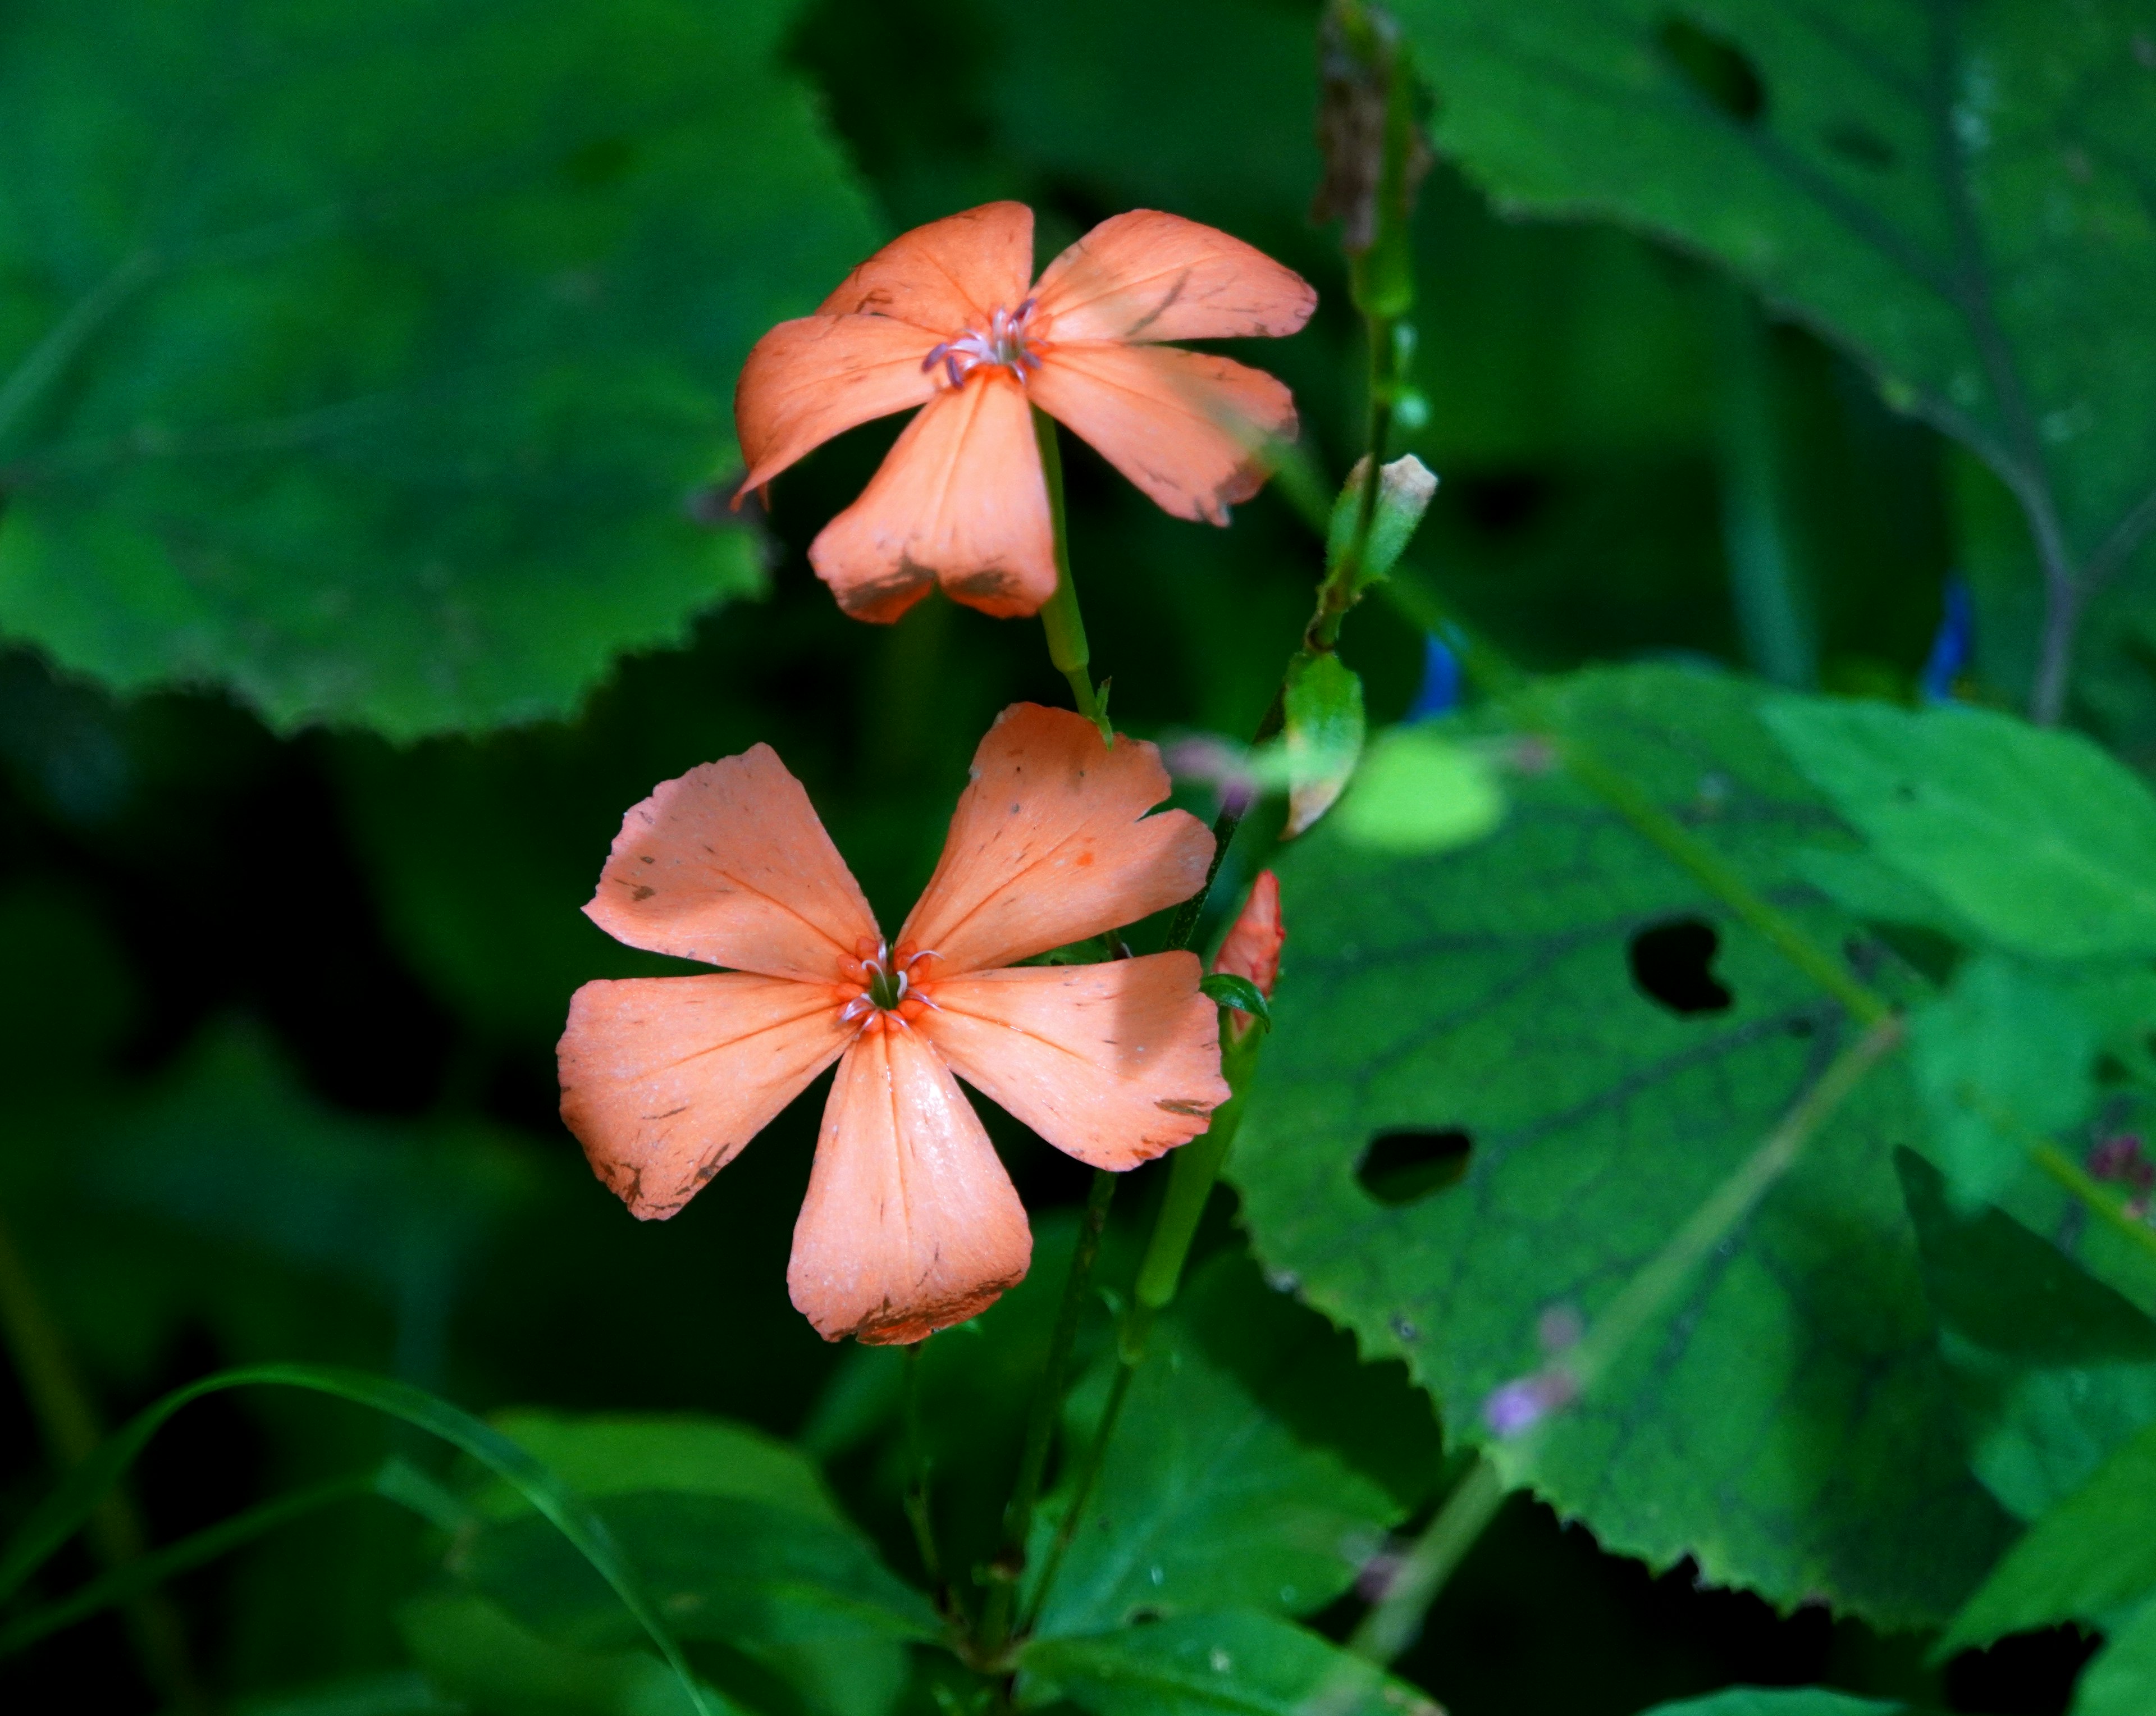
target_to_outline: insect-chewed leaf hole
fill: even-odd
[[[1633,981],[1642,993],[1681,1016],[1727,1011],[1735,1000],[1732,991],[1715,976],[1711,967],[1718,948],[1718,932],[1703,919],[1691,917],[1654,926],[1635,933],[1628,946],[1628,960]]]
[[[1357,1166],[1357,1179],[1364,1190],[1377,1201],[1393,1207],[1411,1203],[1460,1181],[1466,1175],[1474,1143],[1471,1134],[1461,1128],[1437,1129],[1399,1129],[1380,1132],[1371,1139]]]
[[[1756,123],[1765,111],[1767,95],[1764,81],[1751,59],[1732,44],[1681,16],[1666,18],[1657,33],[1657,41],[1670,64],[1700,95],[1732,118],[1748,125]]]

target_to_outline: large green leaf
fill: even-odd
[[[2076,1686],[2071,1716],[2138,1716],[2156,1707],[2156,1600],[2150,1600],[2116,1631],[2102,1651],[2090,1662]]]
[[[726,1647],[828,1716],[880,1716],[898,1695],[905,1678],[905,1644],[940,1636],[940,1623],[927,1600],[889,1572],[856,1529],[802,1510],[797,1504],[739,1494],[650,1490],[601,1497],[593,1504],[682,1637]],[[618,1650],[637,1641],[608,1603],[608,1591],[575,1554],[563,1554],[542,1520],[528,1517],[492,1524],[457,1548],[454,1568],[522,1626],[552,1642],[581,1652]],[[740,1690],[740,1676],[713,1668],[722,1689]]]
[[[1645,1716],[1916,1716],[1909,1705],[1862,1698],[1846,1693],[1819,1688],[1738,1688],[1698,1698],[1658,1705]]]
[[[1232,1611],[1191,1615],[1098,1635],[1044,1640],[1025,1651],[1017,1690],[1020,1708],[1038,1708],[1065,1700],[1099,1716],[1435,1716],[1436,1706],[1414,1688],[1295,1625],[1258,1612]]]
[[[1976,448],[2044,519],[2065,559],[2084,566],[2119,557],[2156,516],[2144,503],[2156,488],[2156,205],[2150,191],[2156,124],[2148,47],[2153,14],[2142,2],[2063,10],[2005,0],[1916,0],[1897,6],[1832,0],[1794,8],[1769,0],[1568,0],[1538,7],[1492,7],[1477,0],[1402,0],[1397,10],[1440,94],[1434,138],[1507,207],[1543,213],[1607,216],[1709,254],[1868,362],[1889,393]]]
[[[844,1521],[814,1463],[794,1447],[752,1427],[722,1419],[673,1415],[574,1415],[521,1408],[495,1415],[495,1426],[543,1462],[573,1491],[592,1499],[650,1492],[740,1498],[764,1501],[837,1528]],[[495,1518],[511,1517],[530,1505],[511,1487],[496,1483],[478,1499],[480,1508]]]
[[[1947,1173],[1949,1197],[1964,1208],[1978,1207],[2010,1185],[2023,1172],[2031,1145],[2084,1117],[2094,1096],[2090,1074],[2096,1035],[2092,1024],[2057,992],[2001,954],[1987,953],[1963,965],[1945,994],[1915,1012],[1909,1027],[1913,1074],[1929,1120],[1928,1151]]]
[[[1091,1501],[1041,1613],[1038,1630],[1044,1637],[1103,1631],[1139,1616],[1234,1607],[1311,1613],[1337,1596],[1383,1544],[1385,1532],[1439,1481],[1440,1439],[1427,1408],[1394,1368],[1359,1365],[1352,1342],[1284,1297],[1269,1291],[1245,1259],[1229,1256],[1204,1269],[1158,1332],[1134,1379]],[[1111,1352],[1072,1404],[1068,1446],[1088,1446],[1115,1357]],[[1045,1508],[1029,1564],[1040,1568],[1056,1523],[1068,1505],[1069,1462],[1065,1487]]]
[[[1471,849],[1414,859],[1373,855],[1325,826],[1289,850],[1281,866],[1291,957],[1274,1003],[1277,1022],[1231,1167],[1260,1254],[1313,1305],[1354,1328],[1367,1357],[1402,1356],[1460,1434],[1473,1436],[1491,1392],[1541,1363],[1537,1330],[1553,1304],[1594,1317],[1776,1123],[1850,1035],[1840,1010],[1687,874],[1563,773],[1522,773],[1505,827]],[[1821,1595],[1892,1626],[1934,1624],[1950,1612],[2010,1535],[2010,1523],[1967,1472],[1891,1154],[1922,1126],[1904,1066],[1890,1061],[1817,1133],[1792,1172],[1577,1409],[1551,1425],[1531,1457],[1532,1484],[1611,1548],[1663,1565],[1691,1554],[1707,1580],[1752,1585],[1781,1604]],[[1649,796],[1830,949],[1851,941],[1882,982],[1895,976],[1892,958],[1796,880],[1791,855],[1851,843],[1760,723],[1758,688],[1714,675],[1644,667],[1590,674],[1553,688],[1547,715],[1640,781]],[[1465,1176],[1408,1171],[1466,1145]]]
[[[2082,1485],[2115,1449],[2156,1418],[2156,1322],[2030,1230],[1995,1208],[1964,1215],[1951,1208],[1939,1171],[1912,1152],[1897,1156],[1908,1208],[1918,1237],[1926,1287],[1938,1315],[1943,1352],[1957,1382],[1972,1468],[2004,1507],[2024,1521],[2035,1518]]]
[[[47,4],[12,8],[0,31],[0,100],[11,118],[0,158],[0,409],[10,501],[0,543],[0,628],[120,688],[207,679],[233,687],[280,727],[319,719],[365,722],[398,736],[526,719],[567,709],[621,650],[678,641],[697,610],[760,586],[757,547],[746,530],[711,527],[703,488],[731,463],[730,388],[746,347],[773,320],[803,311],[875,241],[871,223],[802,90],[774,63],[790,6],[637,0],[618,5],[336,0]]]
[[[2131,771],[2079,734],[2045,730],[1994,712],[1953,706],[1916,714],[1882,704],[1784,699],[1768,710],[1767,719],[1799,765],[1888,863],[1948,903],[1987,938],[2037,958],[2066,959],[2156,953],[2156,799]]]
[[[1995,1569],[1952,1623],[1941,1649],[1983,1644],[2010,1633],[2074,1621],[2092,1626],[2108,1626],[2156,1591],[2156,1424],[2119,1446],[2082,1486],[2036,1522]]]
[[[433,1683],[456,1701],[447,1708],[484,1713],[484,1716],[695,1716],[695,1707],[682,1685],[654,1656],[635,1649],[586,1653],[547,1642],[519,1626],[497,1607],[468,1592],[429,1592],[406,1604],[397,1616],[405,1642]],[[705,1698],[712,1709],[730,1712],[732,1708],[706,1687]]]

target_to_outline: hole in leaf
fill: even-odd
[[[1750,59],[1733,44],[1680,16],[1666,19],[1658,33],[1659,44],[1674,69],[1707,101],[1734,120],[1747,125],[1756,123],[1766,110],[1766,93],[1763,81]]]
[[[1403,1129],[1380,1133],[1371,1140],[1357,1167],[1357,1180],[1376,1201],[1389,1206],[1405,1205],[1460,1182],[1466,1174],[1472,1148],[1471,1135],[1463,1128]]]
[[[1830,150],[1854,163],[1881,172],[1892,170],[1897,160],[1892,146],[1870,128],[1856,121],[1844,120],[1828,126],[1822,133],[1823,141]]]
[[[1733,1004],[1732,993],[1712,974],[1712,964],[1718,947],[1718,933],[1702,919],[1687,918],[1650,927],[1633,936],[1627,953],[1633,981],[1644,994],[1681,1016],[1725,1011]]]

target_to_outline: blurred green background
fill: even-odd
[[[476,8],[446,44],[397,6],[352,59],[335,7],[281,105],[204,120],[280,69],[247,63],[248,8],[228,35],[157,40],[131,8],[104,42],[36,8],[7,27],[33,48],[0,83],[37,111],[36,148],[3,149],[12,244],[64,261],[110,210],[83,188],[162,172],[202,189],[163,206],[211,229],[344,161],[390,185],[423,158],[380,87],[429,105],[446,150],[486,126],[527,140],[594,229],[654,218],[644,290],[559,365],[533,367],[488,290],[575,244],[544,198],[373,257],[236,286],[206,274],[69,400],[59,431],[0,408],[16,439],[0,593],[17,642],[0,657],[0,1218],[110,1421],[213,1367],[276,1357],[386,1370],[472,1406],[713,1410],[811,1443],[892,1545],[904,1542],[891,1474],[845,1424],[865,1368],[819,1339],[786,1302],[785,1258],[824,1088],[813,1090],[677,1220],[635,1224],[591,1177],[554,1114],[553,1040],[578,982],[668,968],[614,945],[578,914],[623,811],[663,778],[766,740],[803,780],[881,917],[895,922],[928,873],[978,736],[1009,701],[1064,701],[1035,629],[931,600],[889,629],[844,619],[806,566],[807,542],[865,480],[897,425],[860,429],[786,475],[767,521],[726,513],[732,366],[763,325],[802,309],[880,236],[995,197],[1035,208],[1043,259],[1108,213],[1158,206],[1229,229],[1302,271],[1322,296],[1306,333],[1238,352],[1291,383],[1312,457],[1336,480],[1358,449],[1362,357],[1333,233],[1315,225],[1316,10],[1295,0],[819,0],[799,8],[632,8],[587,53],[580,8]],[[1509,219],[1440,161],[1416,215],[1422,424],[1399,438],[1444,479],[1397,600],[1366,603],[1344,638],[1379,722],[1408,708],[1424,667],[1413,590],[1433,593],[1532,667],[1665,656],[1777,670],[1774,639],[1746,636],[1728,567],[1738,490],[1763,478],[1810,605],[1818,684],[1907,696],[1930,648],[1957,558],[1951,452],[1846,362],[1693,260],[1611,226]],[[1917,1646],[1601,1555],[1584,1530],[1517,1499],[1447,1594],[1405,1669],[1460,1716],[1535,1710],[1614,1716],[1737,1680],[1920,1688]],[[1086,449],[1066,442],[1072,539],[1098,673],[1131,732],[1248,733],[1305,621],[1319,545],[1272,491],[1218,532],[1162,516]],[[222,1703],[390,1671],[404,1659],[393,1616],[427,1570],[418,1524],[357,1501],[172,1584],[192,1675]],[[283,393],[218,353],[247,292],[288,295],[295,343],[352,315],[337,388],[363,402],[410,340],[435,379],[401,417],[285,427],[192,450],[219,477],[182,495],[145,459],[112,501],[100,391],[183,418],[208,385],[242,414]],[[192,1409],[153,1448],[136,1488],[153,1536],[167,1539],[380,1449],[381,1427],[328,1403],[223,1396]],[[518,691],[408,670],[402,641],[454,624],[449,606],[300,609],[300,589],[368,578],[368,557],[437,552],[421,470],[450,499],[493,496],[473,536],[473,611],[495,602],[531,665]],[[162,660],[100,603],[98,580],[191,507],[246,521],[230,577],[295,593],[259,637],[229,619],[173,613],[200,660]],[[8,1708],[137,1711],[159,1703],[111,1616],[0,1663]],[[1950,1670],[1954,1708],[2056,1711],[2082,1647],[2061,1636]],[[52,1481],[37,1421],[13,1374],[0,1384],[0,1517],[18,1515]],[[1045,1236],[1083,1192],[1083,1172],[997,1115],[988,1118]],[[983,1513],[1013,1457],[1016,1405],[989,1398],[967,1416]],[[595,389],[631,403],[649,438],[593,457],[576,424]],[[634,172],[578,128],[612,110],[666,116]],[[283,489],[259,460],[313,447],[350,481]],[[766,130],[720,174],[697,152],[708,117]],[[362,633],[366,672],[341,685],[316,659]],[[187,152],[230,147],[248,172],[187,178]],[[175,686],[231,659],[247,696]],[[1117,1215],[1122,1244],[1158,1192],[1144,1177]],[[825,180],[801,163],[820,130],[836,152]],[[10,300],[15,347],[47,320]],[[350,566],[314,561],[325,533],[342,533]],[[33,562],[63,595],[27,597]],[[159,105],[176,83],[202,112]],[[332,136],[335,160],[288,142]]]

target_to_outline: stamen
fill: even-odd
[[[1023,385],[1029,372],[1040,369],[1041,360],[1029,344],[1028,326],[1036,301],[1029,297],[1014,311],[998,306],[992,313],[986,336],[969,327],[958,335],[934,347],[921,361],[923,372],[930,372],[941,363],[953,388],[962,386],[974,370],[983,366],[1008,369]]]

